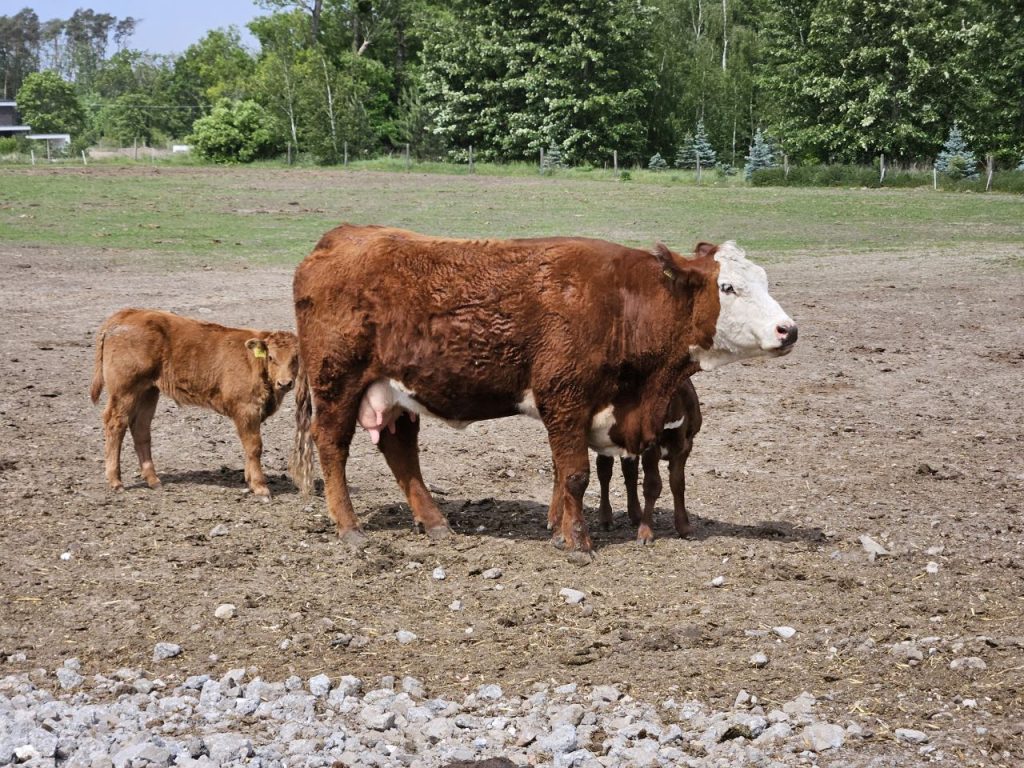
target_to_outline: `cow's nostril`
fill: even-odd
[[[781,324],[776,327],[777,333],[780,338],[782,346],[789,346],[793,344],[797,341],[798,333],[797,325],[795,324],[785,325]]]

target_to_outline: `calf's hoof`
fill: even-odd
[[[353,528],[340,533],[340,537],[344,543],[353,549],[358,550],[364,549],[369,543],[368,537],[358,528]]]
[[[441,541],[452,537],[453,533],[450,527],[446,524],[441,524],[431,528],[427,528],[425,532],[428,538],[433,541]]]
[[[564,536],[560,533],[556,533],[551,537],[550,542],[552,546],[559,550],[564,550],[566,545]]]

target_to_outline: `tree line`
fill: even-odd
[[[324,163],[406,149],[419,158],[465,159],[471,150],[479,160],[523,161],[552,151],[567,164],[647,163],[654,153],[667,158],[690,156],[698,144],[723,166],[742,166],[757,132],[795,163],[869,163],[884,154],[890,163],[932,162],[954,125],[972,151],[1015,165],[1024,149],[1024,6],[1004,0],[489,0],[257,0],[265,14],[248,23],[259,49],[246,49],[236,28],[212,30],[178,56],[161,56],[131,48],[131,35],[144,20],[79,9],[70,19],[41,20],[30,7],[0,19],[0,60],[4,98],[15,98],[36,131],[70,130],[80,143],[185,140],[216,160],[244,160],[296,151]]]

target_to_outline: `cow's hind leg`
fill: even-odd
[[[151,424],[157,405],[160,393],[156,387],[151,387],[141,393],[138,397],[134,412],[130,419],[129,424],[134,446],[139,462],[141,475],[150,488],[158,488],[162,485],[156,473],[151,451]]]
[[[329,515],[335,523],[339,537],[348,545],[356,549],[364,547],[368,540],[360,528],[354,513],[346,476],[346,468],[351,442],[355,429],[361,393],[356,382],[341,382],[330,397],[324,397],[314,392],[315,414],[312,424],[312,431],[319,456],[324,483],[324,492]]]
[[[613,521],[613,512],[610,501],[609,488],[614,466],[614,458],[599,453],[596,458],[596,467],[600,488],[599,521],[602,529],[606,531],[611,529]],[[552,498],[560,498],[559,494],[555,493]]]
[[[418,455],[418,443],[419,421],[413,421],[408,414],[403,414],[394,422],[394,432],[385,429],[381,434],[378,446],[408,501],[412,510],[414,522],[424,530],[431,539],[445,538],[451,534],[449,524],[433,500],[423,480]]]
[[[270,491],[261,466],[262,444],[259,414],[237,414],[233,419],[245,453],[245,479],[253,494],[262,501],[270,501]]]
[[[644,472],[643,488],[644,496],[644,503],[637,534],[637,542],[642,545],[648,545],[654,543],[653,524],[653,515],[656,503],[662,492],[662,483],[659,470],[660,446],[653,446],[643,453],[641,458]]]
[[[560,528],[562,516],[562,498],[560,492],[560,480],[557,471],[557,467],[553,471],[553,485],[552,496],[549,508],[547,520],[547,530],[556,530]]]

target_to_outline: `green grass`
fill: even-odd
[[[633,180],[623,183],[604,170],[562,172],[544,177],[524,166],[521,175],[488,175],[483,165],[477,174],[394,170],[337,169],[261,165],[246,167],[199,167],[156,163],[41,166],[0,166],[0,241],[6,245],[104,249],[115,259],[150,260],[181,266],[218,263],[291,264],[303,258],[324,231],[342,222],[393,224],[435,234],[496,237],[569,234],[595,236],[646,248],[659,239],[678,250],[689,250],[697,240],[736,240],[762,262],[794,253],[857,252],[959,247],[972,249],[984,244],[1019,246],[1024,240],[1024,197],[915,190],[694,186],[692,179],[672,180],[675,173],[632,172]]]

